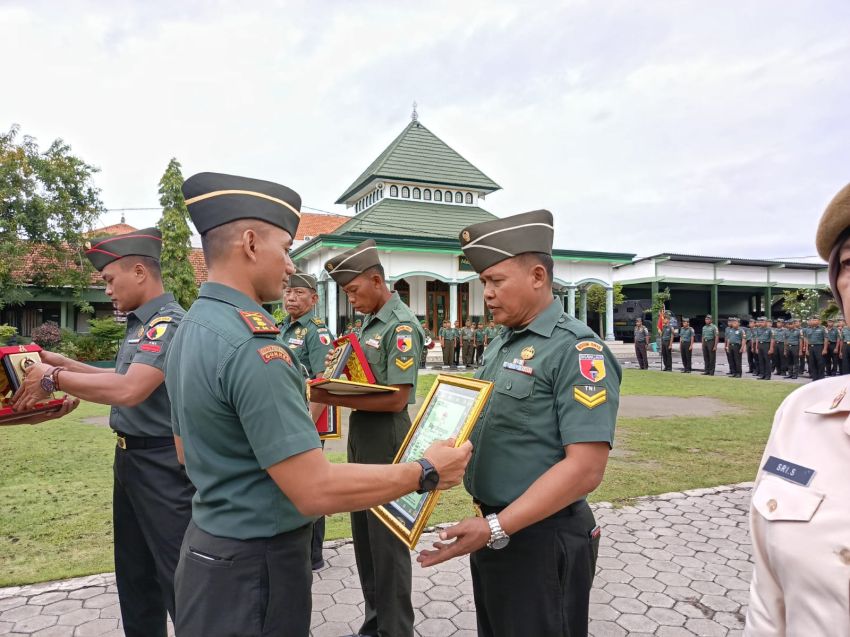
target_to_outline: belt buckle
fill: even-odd
[[[117,446],[123,450],[127,450],[126,438],[122,436],[117,436]]]

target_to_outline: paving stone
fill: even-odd
[[[661,592],[665,590],[666,586],[661,582],[652,578],[634,578],[629,584],[641,592]]]
[[[314,592],[312,596],[312,610],[315,611],[320,612],[334,605],[337,601],[331,595],[325,594],[318,594]]]
[[[638,600],[650,606],[664,608],[671,608],[675,605],[675,600],[666,594],[654,592],[643,592],[639,595]]]
[[[610,606],[621,614],[644,614],[647,610],[647,606],[639,600],[625,597],[617,597],[611,602]]]
[[[0,616],[1,621],[14,623],[41,614],[42,606],[32,605],[20,605],[3,612]]]
[[[615,621],[620,613],[612,605],[604,604],[597,604],[591,603],[589,606],[589,618],[591,619],[609,621]]]
[[[82,608],[60,615],[57,624],[72,625],[76,626],[99,618],[100,613],[98,609],[87,609]]]
[[[685,625],[686,628],[701,637],[726,637],[727,629],[711,620],[705,619],[688,619]]]
[[[89,608],[105,608],[113,605],[119,603],[118,595],[115,593],[104,593],[85,600],[82,607]]]
[[[118,628],[118,620],[113,618],[109,618],[107,619],[98,619],[79,625],[74,633],[74,637],[100,637],[104,632]]]
[[[456,627],[448,619],[440,618],[428,618],[416,626],[416,632],[423,637],[444,637],[452,635],[456,632]]]
[[[607,621],[589,621],[588,634],[591,637],[625,637],[627,634],[626,630],[622,627],[613,622]]]
[[[431,599],[437,601],[453,601],[459,598],[462,594],[455,587],[443,586],[434,586],[424,593]]]
[[[647,616],[652,619],[660,625],[665,626],[683,626],[688,618],[671,608],[652,607],[647,611]]]
[[[713,621],[728,628],[743,629],[744,625],[744,617],[736,613],[718,612],[712,617]]]
[[[457,586],[464,581],[464,577],[458,573],[447,571],[443,571],[432,574],[429,579],[434,585]]]
[[[622,614],[615,622],[631,633],[639,631],[642,632],[652,633],[658,628],[658,624],[648,616],[641,614]]]
[[[121,618],[120,605],[116,603],[110,606],[101,609],[100,618]]]
[[[56,624],[58,617],[51,615],[36,615],[19,621],[14,624],[13,631],[19,633],[30,634],[35,632],[52,626]]]
[[[322,614],[327,621],[332,622],[350,622],[360,617],[360,612],[356,605],[336,603],[322,611]]]
[[[430,618],[444,618],[449,619],[455,616],[459,611],[455,605],[447,601],[430,601],[420,608],[424,616]]]
[[[458,629],[472,631],[477,633],[477,621],[476,614],[471,611],[465,611],[459,613],[451,618],[452,622]]]
[[[51,615],[61,615],[72,611],[81,608],[84,600],[64,599],[45,606],[44,607],[41,613]]]
[[[313,594],[332,594],[344,589],[341,580],[323,580],[325,579],[313,583],[312,590]]]
[[[75,626],[59,625],[57,624],[33,633],[33,637],[73,637]]]
[[[312,637],[338,637],[341,635],[345,635],[350,634],[352,629],[348,624],[340,622],[326,622],[314,627],[311,631]]]
[[[34,596],[29,599],[28,603],[34,605],[46,605],[63,600],[69,595],[66,591],[51,591]]]

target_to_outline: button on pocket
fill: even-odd
[[[807,522],[812,519],[824,498],[824,494],[813,489],[794,484],[773,476],[769,475],[763,478],[756,488],[752,498],[753,505],[762,517],[771,521],[788,521]]]

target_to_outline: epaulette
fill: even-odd
[[[569,331],[577,338],[593,338],[597,336],[595,332],[583,322],[573,317],[566,313],[563,313],[559,318],[555,326],[568,331]]]
[[[254,334],[280,334],[280,329],[262,313],[257,311],[237,310],[237,311],[249,329]]]
[[[324,327],[325,325],[324,321],[319,317],[315,316],[310,319],[315,325],[316,325],[320,327]]]

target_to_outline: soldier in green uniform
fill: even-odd
[[[313,517],[338,511],[363,510],[418,489],[433,487],[432,471],[439,473],[438,489],[459,480],[472,446],[454,448],[449,440],[431,446],[418,462],[387,466],[330,464],[321,452],[318,434],[307,407],[305,382],[294,352],[277,340],[280,331],[260,303],[280,300],[286,280],[296,271],[288,255],[300,216],[300,197],[287,187],[265,181],[203,172],[188,179],[182,188],[191,219],[201,236],[209,277],[173,340],[166,363],[166,379],[178,452],[183,452],[187,473],[198,489],[175,577],[177,600],[176,634],[185,637],[249,637],[271,635],[306,637],[310,629],[311,599],[310,541]]]
[[[784,357],[786,333],[784,320],[780,318],[775,320],[775,326],[772,330],[774,342],[772,362],[772,367],[775,373],[780,375],[784,375],[785,369],[785,361]]]
[[[460,335],[462,347],[462,357],[463,363],[466,368],[472,368],[475,349],[475,330],[471,320],[469,318],[462,329]]]
[[[759,363],[759,368],[761,372],[759,379],[764,380],[770,380],[771,377],[772,365],[771,361],[774,347],[773,331],[767,318],[763,316],[759,318],[759,325],[756,330],[756,339],[758,343]]]
[[[672,372],[672,352],[674,337],[674,331],[670,320],[671,316],[671,311],[666,311],[663,316],[662,320],[663,326],[660,334],[661,344],[662,371]]]
[[[704,364],[704,370],[703,375],[715,375],[716,354],[717,344],[719,338],[718,329],[712,322],[712,317],[709,313],[705,318],[705,324],[702,329],[701,335],[702,347],[702,352]]]
[[[354,408],[349,420],[348,459],[350,463],[391,463],[411,426],[408,405],[415,402],[418,367],[424,336],[416,317],[395,292],[388,292],[375,241],[368,240],[326,262],[329,274],[342,288],[352,306],[358,311],[367,314],[363,327],[363,350],[378,384],[395,386],[400,390],[393,394],[376,394],[357,396],[336,396],[320,390],[312,394],[312,399],[323,403]],[[413,635],[412,580],[410,552],[372,512],[359,510],[350,515],[355,556],[365,601],[365,618],[358,634],[405,637]]]
[[[427,321],[423,320],[420,322],[424,335],[424,345],[420,361],[420,368],[425,370],[426,366],[427,353],[435,346],[432,332],[430,330],[427,325]]]
[[[26,384],[40,380],[49,369],[58,388],[84,400],[111,405],[109,425],[117,435],[114,463],[112,495],[115,569],[124,633],[130,637],[166,637],[167,613],[175,618],[174,572],[178,562],[181,542],[189,521],[193,487],[178,460],[171,428],[171,409],[164,381],[165,357],[185,311],[164,288],[160,272],[161,233],[154,227],[95,240],[85,254],[106,282],[106,290],[117,309],[128,312],[126,335],[119,350],[114,371],[96,368],[52,352],[42,351],[43,364],[30,367]]]
[[[293,352],[304,369],[309,380],[321,376],[325,366],[324,361],[332,346],[334,338],[321,318],[313,315],[313,309],[318,301],[317,284],[316,278],[306,273],[297,272],[289,277],[289,281],[284,291],[284,306],[288,314],[279,327],[278,340],[287,346]],[[325,519],[322,515],[314,522],[311,546],[311,561],[313,570],[320,570],[324,565],[322,550],[325,532]]]
[[[486,339],[485,328],[483,322],[475,323],[475,356],[474,365],[479,366],[482,364],[483,354]]]
[[[786,377],[795,380],[798,376],[799,361],[801,356],[801,333],[798,320],[792,317],[787,320],[788,327],[786,331],[785,350],[785,355],[787,371]]]
[[[634,342],[635,352],[639,365],[639,369],[644,370],[648,369],[647,347],[650,339],[650,335],[648,329],[644,326],[642,318],[638,318],[635,323],[634,336]]]
[[[695,334],[694,330],[690,325],[688,318],[682,318],[682,327],[679,332],[680,348],[680,354],[683,366],[682,373],[691,373],[692,369],[691,365],[693,344],[695,339]]]
[[[452,328],[449,320],[445,320],[439,334],[443,356],[443,368],[451,368],[453,365],[456,339],[455,330]]]
[[[460,321],[455,321],[453,325],[454,335],[454,367],[456,368],[460,366],[461,362],[461,354],[462,350],[461,341],[461,326]]]
[[[820,323],[820,317],[813,317],[807,340],[807,348],[809,352],[809,357],[810,377],[814,380],[819,380],[825,377],[825,357],[827,353],[828,344],[827,331]]]
[[[840,335],[840,331],[836,326],[834,320],[829,319],[826,326],[828,343],[826,357],[826,370],[825,374],[829,376],[834,376],[839,374],[840,366],[840,360],[838,354]]]
[[[503,329],[475,376],[495,383],[492,395],[473,433],[477,452],[464,481],[481,514],[441,532],[433,550],[423,551],[418,559],[425,567],[469,552],[479,636],[500,635],[544,636],[587,635],[589,596],[595,569],[599,532],[585,497],[600,484],[612,443],[619,400],[621,369],[612,353],[587,325],[567,314],[552,293],[552,215],[547,211],[537,211],[469,226],[461,232],[461,247],[483,282],[485,303]]]
[[[755,369],[753,359],[752,348],[751,346],[753,335],[751,324],[752,324],[752,319],[747,319],[747,325],[741,327],[743,337],[742,346],[742,352],[746,352],[748,367],[748,373],[753,375]]]
[[[742,377],[742,347],[745,341],[745,332],[741,329],[738,317],[730,317],[728,320],[728,325],[725,338],[725,346],[730,367],[730,376],[740,378]]]
[[[491,344],[499,334],[501,330],[495,323],[493,320],[490,320],[486,329],[486,337],[485,348]]]

